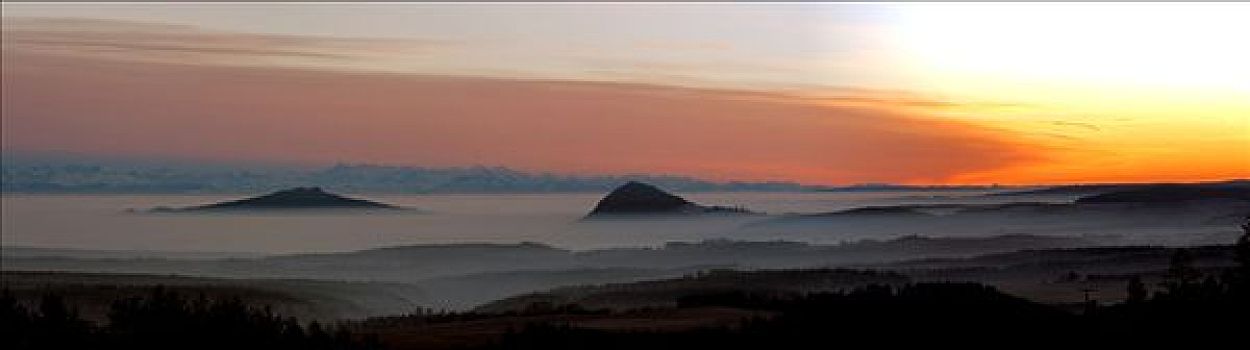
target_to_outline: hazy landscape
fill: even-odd
[[[1250,79],[1250,55],[1237,34],[1250,33],[1247,4],[837,3],[38,3],[3,2],[0,143],[0,346],[9,349],[786,349],[847,346],[1144,347],[1171,342],[1236,344],[1250,310]]]
[[[24,195],[6,197],[4,268],[11,271],[97,272],[230,278],[397,283],[407,285],[386,308],[365,308],[378,317],[396,309],[432,308],[462,311],[509,296],[559,287],[675,278],[709,270],[737,270],[854,267],[900,271],[914,278],[990,282],[1018,294],[1056,303],[1081,302],[1080,289],[1092,286],[1113,290],[1130,275],[1153,276],[1166,269],[1170,247],[1204,246],[1197,262],[1205,268],[1231,267],[1231,251],[1220,248],[1243,234],[1238,226],[1250,211],[1250,182],[1235,181],[1187,185],[1111,186],[1078,197],[996,191],[905,192],[696,193],[690,197],[699,203],[720,203],[763,211],[731,215],[655,207],[656,213],[642,212],[587,221],[595,196],[589,194],[382,196],[369,197],[386,203],[378,213],[354,209],[241,209],[227,212],[206,204],[226,196]],[[1175,197],[1142,199],[1112,203],[1090,203],[1117,193],[1132,193],[1142,188]],[[91,249],[92,245],[67,246],[23,240],[56,238],[80,244],[139,246],[147,249]],[[38,210],[27,203],[41,201],[58,216],[42,217],[8,210]],[[1075,285],[1055,284],[1069,271],[1098,277]],[[91,229],[58,228],[72,235],[58,237],[48,234],[65,222],[90,223]],[[208,209],[203,212],[150,211],[177,203]],[[1199,197],[1189,197],[1170,188],[1197,188]],[[354,206],[361,200],[316,192]],[[392,204],[421,211],[393,211]],[[310,198],[295,196],[292,203],[301,205]],[[258,250],[271,244],[283,250]],[[681,215],[664,214],[663,210],[678,210]],[[24,232],[44,232],[28,239]],[[1205,189],[1229,190],[1210,195]],[[1106,300],[1123,297],[1109,292]],[[205,238],[229,245],[215,246]]]

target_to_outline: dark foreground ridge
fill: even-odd
[[[271,210],[339,209],[401,210],[405,208],[367,200],[350,198],[327,192],[318,187],[296,187],[260,196],[199,206],[180,208],[154,208],[152,212],[208,212],[231,211]]]
[[[5,288],[0,294],[0,342],[7,349],[350,349],[541,349],[545,350],[576,349],[809,349],[814,344],[855,344],[865,342],[908,346],[980,348],[1027,340],[1026,348],[1061,347],[1076,344],[1118,348],[1152,348],[1159,344],[1194,344],[1193,348],[1234,343],[1245,330],[1245,315],[1250,314],[1250,221],[1233,247],[1232,266],[1213,268],[1196,260],[1200,252],[1175,248],[1165,271],[1157,276],[1129,275],[1122,288],[1123,301],[1107,303],[1090,298],[1076,305],[1050,305],[1024,299],[982,283],[918,281],[897,273],[865,270],[829,269],[736,271],[714,270],[676,279],[566,288],[509,300],[496,310],[480,309],[467,312],[444,312],[421,308],[407,314],[341,322],[331,326],[313,322],[305,323],[238,299],[186,298],[159,286],[147,297],[129,297],[112,302],[105,320],[94,322],[83,319],[73,305],[51,290],[36,303],[22,300]]]
[[[648,184],[634,181],[630,181],[614,190],[598,202],[595,208],[588,214],[587,218],[620,215],[688,215],[721,213],[726,214],[748,214],[752,212],[743,208],[716,206],[703,206],[667,192]]]
[[[874,342],[904,345],[983,347],[1028,338],[1029,348],[1082,344],[1142,347],[1166,340],[1218,344],[1233,341],[1244,328],[1244,317],[1250,309],[1250,241],[1247,234],[1237,241],[1236,266],[1201,270],[1188,249],[1176,249],[1153,294],[1143,276],[1133,275],[1117,288],[1105,290],[1103,295],[1127,294],[1122,302],[1100,302],[1087,296],[1086,302],[1069,305],[1049,305],[1014,296],[989,285],[972,282],[908,282],[908,278],[895,273],[839,269],[808,270],[712,271],[675,279],[565,288],[511,298],[464,313],[421,312],[400,316],[372,318],[352,324],[355,332],[378,335],[380,343],[399,349],[809,349],[814,344]]]

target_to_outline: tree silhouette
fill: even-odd
[[[1233,283],[1233,287],[1239,289],[1245,294],[1250,294],[1250,277],[1250,216],[1248,216],[1240,226],[1243,233],[1238,239],[1234,247],[1234,258],[1237,263],[1234,273],[1235,275]]]
[[[375,349],[381,347],[374,339],[359,339],[340,327],[329,328],[317,323],[309,324],[307,333],[297,320],[274,315],[267,309],[252,308],[238,299],[210,300],[202,296],[189,300],[158,286],[149,296],[122,299],[115,301],[108,315],[109,323],[97,327],[85,321],[57,295],[49,294],[42,298],[36,310],[27,309],[6,291],[0,298],[0,320],[4,321],[1,343],[8,349],[124,349],[128,350],[167,349]]]
[[[1143,302],[1147,299],[1149,292],[1139,276],[1134,276],[1129,279],[1127,287],[1127,296],[1126,300],[1128,303],[1137,304]]]
[[[1181,298],[1190,296],[1195,288],[1196,281],[1201,277],[1201,273],[1193,266],[1194,258],[1188,249],[1182,248],[1178,248],[1171,258],[1165,277],[1163,284],[1169,295],[1177,298]]]
[[[30,310],[20,304],[8,289],[5,289],[0,297],[0,335],[3,339],[2,346],[7,349],[20,349],[32,347],[29,338],[33,329],[33,316]]]

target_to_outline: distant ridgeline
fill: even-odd
[[[1162,203],[1182,201],[1205,200],[1231,200],[1250,201],[1250,182],[1240,181],[1233,182],[1189,185],[1167,184],[1142,186],[1116,191],[1112,191],[1079,198],[1076,203]]]
[[[862,207],[824,213],[789,215],[748,225],[753,228],[788,228],[788,233],[805,227],[820,230],[862,230],[875,227],[912,228],[927,228],[960,227],[964,231],[972,232],[981,227],[1053,227],[1084,224],[1107,229],[1117,227],[1174,227],[1178,225],[1188,225],[1192,227],[1233,225],[1250,216],[1250,181],[1236,180],[1220,182],[1184,184],[1143,184],[1066,186],[1015,193],[997,193],[986,196],[1041,196],[1052,195],[1079,196],[1071,202],[952,203],[891,205]]]
[[[354,210],[406,210],[406,208],[360,199],[349,198],[326,192],[318,187],[296,187],[260,196],[205,205],[180,208],[174,208],[160,207],[152,209],[151,212],[180,213],[207,212],[237,212],[271,210],[347,209]]]
[[[1088,184],[1025,189],[997,186],[924,186],[885,184],[866,184],[846,186],[815,186],[786,182],[712,182],[684,176],[650,175],[640,174],[600,176],[580,176],[523,172],[501,167],[465,167],[437,168],[369,165],[339,165],[315,169],[295,167],[147,165],[113,162],[31,160],[5,154],[0,167],[0,191],[7,193],[227,193],[256,192],[314,184],[333,189],[353,192],[420,193],[486,193],[605,192],[622,183],[637,181],[680,192],[723,191],[817,191],[840,192],[937,191],[997,191],[996,196],[1053,195],[1085,195],[1152,186],[1148,184]],[[1250,184],[1250,180],[1235,180],[1210,184]]]
[[[755,214],[744,208],[700,205],[669,193],[649,184],[631,181],[615,189],[597,203],[595,208],[588,214],[587,218],[599,218],[658,215],[676,215],[727,214]]]
[[[362,165],[338,165],[320,169],[216,167],[181,167],[113,165],[55,164],[14,161],[6,158],[0,169],[0,191],[11,193],[211,193],[252,192],[314,184],[339,190],[355,192],[420,193],[604,192],[621,183],[632,181],[647,182],[680,191],[804,191],[824,188],[785,182],[711,182],[688,177],[656,175],[580,176],[522,172],[500,167],[433,168]]]

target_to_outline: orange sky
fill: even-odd
[[[772,96],[713,90],[607,83],[505,80],[486,78],[354,74],[306,70],[106,62],[34,55],[6,54],[4,81],[5,144],[14,148],[152,156],[178,156],[211,159],[277,160],[328,163],[337,161],[442,166],[473,164],[500,165],[529,170],[597,174],[640,173],[683,174],[722,180],[788,180],[815,183],[841,183],[868,180],[922,182],[944,182],[959,174],[999,168],[1038,159],[1037,149],[974,126],[898,113],[879,107],[842,107]]]
[[[213,7],[219,18],[171,6],[155,8],[81,4],[43,8],[5,4],[5,16],[24,12],[37,17],[5,19],[3,61],[3,150],[14,151],[328,164],[337,162],[435,166],[497,165],[532,171],[586,174],[646,173],[687,175],[718,180],[777,180],[821,184],[880,182],[944,184],[1190,181],[1250,178],[1250,71],[1235,62],[1250,52],[1227,44],[1224,35],[1244,25],[1212,17],[1180,34],[1155,30],[1098,32],[1099,20],[1068,16],[1063,8],[1018,9],[1000,6],[925,9],[922,5],[895,5],[891,8],[809,5],[830,14],[817,16],[785,6],[691,7],[700,11],[648,11],[590,6],[523,8],[488,13],[498,28],[455,28],[456,20],[407,34],[409,17],[388,25],[384,5],[360,7],[354,18],[374,17],[373,26],[349,27],[334,37],[291,21],[260,29],[260,22],[230,22],[232,10],[255,14],[256,8],[244,5]],[[1125,27],[1148,23],[1177,9],[1117,8]],[[1080,31],[1039,30],[1030,15],[1065,20]],[[404,16],[440,13],[453,19],[471,14],[449,4]],[[721,19],[742,17],[760,19],[738,32]],[[1188,51],[1150,60],[1165,43]],[[315,16],[312,10],[276,12],[268,16]],[[568,32],[561,21],[579,25],[585,33]],[[643,18],[659,27],[630,27]],[[715,30],[696,31],[695,21]]]

